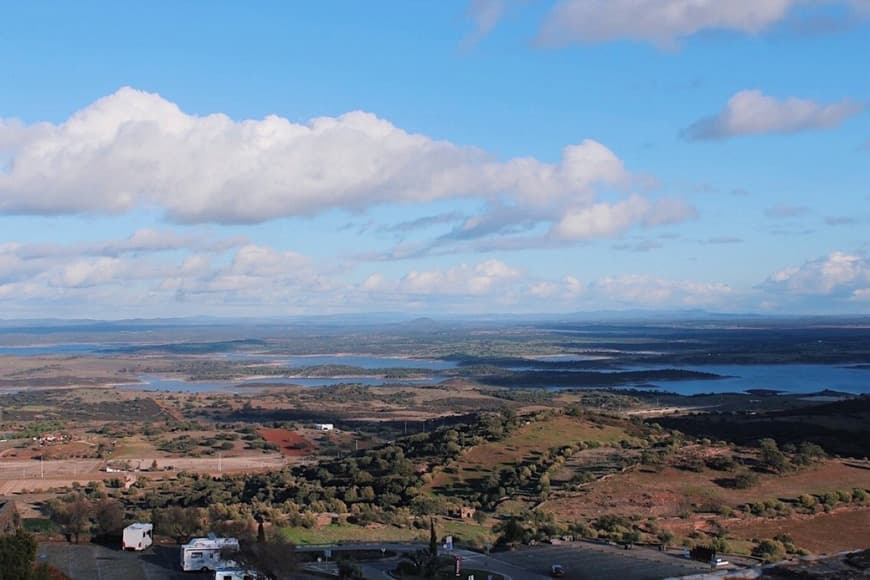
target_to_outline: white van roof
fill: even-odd
[[[238,548],[239,543],[236,538],[200,537],[202,538],[192,538],[189,543],[183,546],[185,548],[196,548],[233,547]]]
[[[126,530],[138,530],[140,529],[145,530],[153,528],[153,524],[149,523],[134,523],[129,525],[124,528]]]

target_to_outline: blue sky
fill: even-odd
[[[633,308],[785,313],[867,313],[870,309],[870,74],[870,2],[863,0],[460,0],[407,2],[70,2],[5,3],[0,35],[0,317],[85,316],[272,315],[389,310],[423,314],[491,312],[561,312]]]

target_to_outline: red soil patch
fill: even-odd
[[[834,553],[851,549],[864,548],[870,544],[870,509],[865,509],[837,511],[812,517],[769,520],[768,519],[728,526],[729,533],[738,538],[751,539],[756,538],[760,539],[771,538],[781,533],[791,536],[795,544],[814,553]]]
[[[553,512],[562,521],[571,521],[611,513],[629,516],[643,509],[645,515],[662,518],[675,517],[692,510],[692,505],[707,503],[736,507],[745,503],[798,497],[803,494],[820,494],[830,491],[870,488],[870,471],[860,466],[849,465],[839,460],[828,460],[798,472],[781,475],[764,474],[757,485],[745,490],[723,488],[713,482],[718,478],[728,476],[727,472],[705,470],[701,473],[683,471],[668,466],[657,472],[647,468],[636,468],[591,484],[580,492],[557,496],[542,505],[542,509]]]
[[[315,450],[315,446],[308,440],[296,432],[285,429],[273,428],[265,428],[258,430],[259,435],[268,442],[277,446],[282,454],[289,457],[297,457],[311,454]]]
[[[62,444],[44,447],[41,451],[34,454],[34,456],[40,455],[47,460],[59,459],[78,458],[95,457],[96,446],[81,442],[70,442]]]

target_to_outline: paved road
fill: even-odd
[[[448,554],[461,556],[463,568],[469,568],[484,569],[501,575],[507,580],[543,580],[550,577],[534,573],[507,562],[502,561],[487,555],[463,549],[456,549]],[[367,580],[395,580],[387,572],[396,568],[402,557],[396,557],[373,561],[368,561],[360,564]]]
[[[618,547],[584,542],[576,542],[557,546],[543,546],[493,554],[492,558],[523,569],[527,575],[515,578],[539,578],[547,576],[552,565],[556,563],[561,564],[566,572],[565,579],[592,580],[601,578],[613,580],[654,580],[710,572],[710,566],[651,549],[636,547],[628,551]]]
[[[640,547],[628,550],[617,547],[586,542],[576,542],[555,546],[542,546],[509,552],[499,552],[488,555],[461,549],[454,550],[451,554],[463,556],[463,567],[489,570],[502,575],[508,580],[543,580],[548,578],[551,565],[555,563],[562,564],[566,571],[565,579],[652,580],[710,572],[710,567],[705,564],[688,560],[676,555]],[[366,578],[372,580],[386,580],[392,578],[387,572],[395,568],[401,557],[396,557],[360,563]],[[365,549],[385,549],[399,553],[424,548],[424,545],[401,544],[366,544]],[[363,545],[348,544],[334,547],[333,551],[361,549]]]

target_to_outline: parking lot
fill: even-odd
[[[688,560],[655,550],[637,547],[629,551],[618,547],[581,542],[576,542],[557,546],[543,546],[508,552],[494,553],[491,557],[526,571],[532,574],[548,576],[552,564],[561,564],[566,572],[564,579],[589,579],[604,578],[624,580],[649,580],[703,573],[711,570],[709,565]]]
[[[214,580],[214,573],[182,572],[179,563],[179,547],[175,545],[155,545],[142,552],[125,552],[119,549],[90,543],[75,544],[57,542],[59,543],[40,543],[37,554],[39,562],[47,562],[66,574],[72,580]],[[294,580],[317,580],[317,578],[301,570],[290,577]]]
[[[36,556],[40,562],[46,562],[60,570],[73,580],[185,580],[214,579],[214,574],[189,573],[181,572],[179,564],[179,548],[175,546],[154,546],[142,552],[127,552],[117,549],[90,543],[75,544],[69,543],[41,543]]]
[[[710,566],[651,549],[637,547],[629,551],[613,546],[581,542],[575,542],[557,546],[541,546],[485,555],[459,550],[467,567],[479,567],[503,574],[513,580],[549,577],[550,568],[554,563],[564,566],[566,579],[651,580],[710,572]],[[156,545],[143,552],[124,552],[119,549],[93,544],[41,543],[38,552],[38,560],[53,565],[74,580],[212,580],[214,574],[186,573],[181,571],[179,565],[179,547],[172,545]],[[373,578],[388,577],[386,571],[396,565],[398,559],[388,559],[382,562],[369,562],[364,566]],[[300,571],[298,578],[305,577],[305,573]]]

